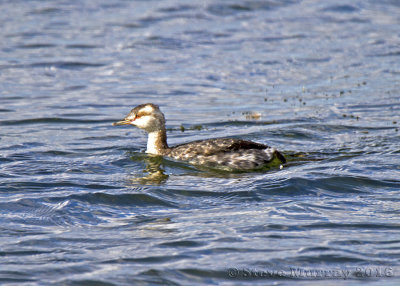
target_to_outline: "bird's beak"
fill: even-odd
[[[125,119],[122,120],[117,122],[114,122],[112,125],[114,126],[127,125],[131,124],[131,120]]]

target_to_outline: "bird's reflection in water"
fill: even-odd
[[[130,179],[132,183],[149,184],[161,184],[165,183],[169,176],[163,172],[166,172],[162,167],[163,160],[162,156],[143,154],[134,153],[129,157],[134,161],[141,161],[145,163],[145,167],[143,171],[144,176],[141,177],[131,178]]]
[[[219,178],[223,179],[232,178],[239,179],[256,174],[267,173],[273,174],[272,173],[282,170],[278,167],[271,167],[251,172],[230,171],[215,169],[199,166],[194,166],[188,163],[167,159],[162,156],[138,152],[130,152],[129,156],[131,160],[139,163],[142,165],[144,162],[144,167],[142,170],[142,176],[138,175],[129,178],[130,182],[134,184],[153,185],[158,185],[166,183],[170,175],[165,174],[165,167],[172,169],[175,176],[187,176],[209,178]],[[321,160],[308,158],[310,154],[294,153],[292,154],[286,154],[288,160],[287,167],[294,165],[303,164],[311,160]]]

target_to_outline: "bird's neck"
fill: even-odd
[[[165,127],[160,130],[149,132],[148,135],[147,148],[146,153],[154,154],[157,155],[161,155],[165,154],[168,149]]]

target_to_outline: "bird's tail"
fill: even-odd
[[[282,164],[286,163],[286,159],[285,158],[280,152],[276,151],[275,150],[274,154],[281,162]]]

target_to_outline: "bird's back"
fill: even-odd
[[[193,164],[225,169],[250,170],[263,168],[277,163],[281,164],[286,162],[285,158],[276,150],[266,145],[250,141],[228,138],[220,138],[216,139],[202,140],[179,145],[171,148],[166,155],[175,159],[180,160],[187,161]]]

